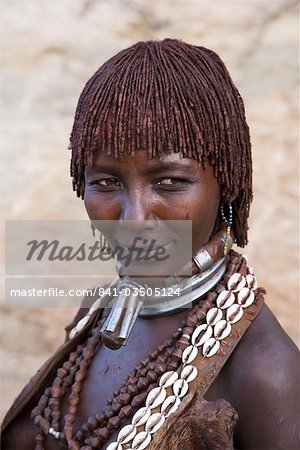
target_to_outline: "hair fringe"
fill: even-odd
[[[92,164],[96,151],[101,151],[122,159],[125,152],[133,155],[136,149],[144,149],[150,158],[177,151],[184,157],[196,159],[204,165],[211,164],[220,187],[223,202],[233,200],[234,216],[234,232],[237,245],[244,246],[247,242],[247,235],[249,211],[252,198],[252,171],[251,148],[249,129],[246,121],[243,101],[224,64],[216,53],[203,47],[187,44],[175,39],[166,39],[162,41],[140,42],[120,52],[101,66],[86,84],[78,102],[69,147],[72,151],[71,172],[73,179],[73,189],[83,198],[85,188],[84,173],[86,167]]]

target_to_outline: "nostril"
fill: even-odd
[[[132,220],[120,219],[118,225],[119,228],[137,231],[146,230],[151,230],[155,228],[157,226],[157,222],[154,220]]]
[[[138,195],[135,195],[124,203],[122,212],[120,218],[121,221],[128,221],[143,222],[146,220],[152,220],[152,215],[151,208],[147,204],[141,193],[138,193]],[[135,226],[139,227],[142,225],[138,224]]]

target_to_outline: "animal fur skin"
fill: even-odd
[[[155,434],[154,439],[150,447],[153,450],[234,450],[233,435],[234,430],[238,417],[238,415],[232,406],[224,399],[219,399],[215,401],[207,401],[203,399],[199,399],[197,393],[191,398],[187,399],[183,408],[179,408],[179,411],[169,417],[159,431]]]

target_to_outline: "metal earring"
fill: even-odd
[[[109,244],[104,235],[100,232],[99,231],[99,235],[100,253],[109,254],[113,253],[112,252],[112,250]],[[96,235],[96,229],[92,222],[91,225],[91,227],[93,236],[95,237]]]
[[[100,231],[99,243],[100,241],[100,251],[101,253],[110,254],[111,250],[110,246],[109,246],[108,242],[103,234]]]
[[[93,237],[95,237],[95,231],[96,229],[94,225],[93,224],[92,222],[91,225],[91,226]]]
[[[228,251],[228,243],[230,236],[232,226],[233,222],[233,208],[231,203],[221,203],[220,207],[220,211],[223,222],[226,224],[226,233],[224,245],[224,255],[227,255]]]

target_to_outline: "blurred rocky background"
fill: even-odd
[[[298,339],[298,128],[298,2],[293,0],[239,1],[164,0],[153,2],[144,0],[2,0],[0,6],[1,28],[1,181],[4,194],[1,198],[3,219],[81,219],[86,217],[82,203],[72,192],[69,170],[68,140],[77,99],[86,81],[103,62],[118,51],[140,40],[174,37],[214,49],[224,60],[245,101],[247,115],[252,134],[255,196],[251,217],[250,242],[245,250],[260,282],[268,291],[267,302],[294,341]],[[65,325],[75,313],[70,309],[12,309],[3,303],[1,325],[1,417],[24,384],[40,365],[63,340]]]

